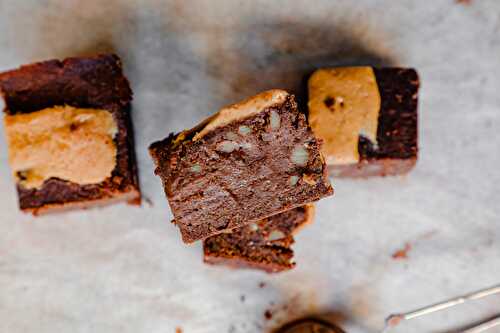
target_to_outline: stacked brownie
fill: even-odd
[[[289,246],[294,227],[279,231],[285,221],[294,225],[302,224],[308,219],[304,209],[295,209],[334,193],[327,176],[327,168],[320,152],[321,144],[307,124],[305,115],[298,111],[294,96],[282,90],[270,90],[223,109],[194,128],[151,144],[150,152],[156,165],[155,173],[161,178],[174,216],[174,223],[179,227],[183,240],[188,243],[198,240],[205,240],[205,259],[209,262],[220,262],[214,258],[224,258],[223,262],[245,262],[254,261],[254,266],[275,267],[267,270],[280,270],[291,267]],[[266,243],[269,239],[265,240],[267,231],[272,232],[274,227],[286,241],[280,246]],[[257,253],[251,254],[247,251],[236,249],[250,242],[259,244]],[[258,226],[258,230],[252,230],[252,226]],[[262,228],[268,224],[270,229]]]
[[[311,221],[310,205],[302,206],[333,193],[326,175],[327,165],[334,176],[359,177],[404,174],[414,167],[417,157],[417,99],[419,80],[415,70],[398,68],[347,67],[317,70],[309,79],[308,124],[304,115],[299,112],[293,96],[282,90],[267,91],[242,102],[223,109],[194,128],[169,137],[151,145],[150,152],[156,164],[156,174],[161,178],[177,225],[186,243],[204,239],[204,262],[259,268],[271,272],[286,270],[294,266],[290,246],[293,242],[293,234],[297,227]]]
[[[417,157],[417,99],[419,80],[415,70],[398,68],[347,67],[317,70],[309,79],[309,126],[304,115],[299,112],[293,96],[282,90],[267,91],[242,102],[223,109],[194,128],[169,137],[151,145],[150,152],[156,164],[156,174],[161,178],[177,225],[186,243],[204,239],[204,257],[206,262],[259,268],[269,271],[280,271],[293,267],[291,245],[295,228],[311,220],[307,211],[310,206],[299,207],[333,193],[327,179],[326,164],[334,176],[355,177],[404,174],[414,167]]]

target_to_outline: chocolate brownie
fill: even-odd
[[[140,204],[140,194],[135,159],[130,110],[132,94],[128,81],[123,74],[119,56],[109,54],[85,58],[69,58],[62,61],[52,60],[28,65],[0,74],[0,91],[5,101],[5,124],[9,148],[9,160],[16,179],[20,209],[37,214],[48,211],[110,203],[123,200],[136,204]]]
[[[418,102],[419,78],[415,69],[400,68],[345,67],[347,68],[319,69],[309,78],[309,120],[315,134],[324,141],[323,152],[332,175],[342,177],[360,177],[394,175],[407,173],[415,166],[418,152],[417,106]]]
[[[278,213],[318,200],[333,193],[327,174],[327,169],[320,152],[320,141],[315,138],[306,121],[305,115],[298,111],[294,96],[282,90],[270,90],[242,102],[225,108],[193,129],[154,143],[150,147],[150,152],[156,165],[155,173],[161,178],[174,217],[174,221],[180,229],[184,241],[188,243],[248,224]]]
[[[204,254],[204,262],[212,264],[221,264],[239,268],[255,268],[264,270],[268,272],[277,272],[294,268],[293,251],[290,247],[294,242],[293,235],[304,225],[312,222],[314,213],[314,206],[310,204],[305,206],[293,209],[250,224],[227,233],[222,233],[205,239],[203,244]]]

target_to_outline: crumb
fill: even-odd
[[[240,300],[243,304],[244,303],[246,299],[245,295],[240,295]]]
[[[472,0],[455,0],[455,2],[456,4],[469,5],[472,3]]]
[[[228,333],[235,333],[237,332],[236,327],[232,324],[231,324],[228,330]]]
[[[266,283],[264,282],[260,282],[259,284],[259,288],[264,288],[266,285]]]
[[[177,327],[176,326],[175,333],[182,333],[183,332],[182,329],[183,328]]]
[[[396,260],[399,259],[407,259],[408,257],[408,253],[411,249],[412,248],[410,243],[405,243],[405,245],[403,249],[400,249],[398,250],[392,254],[392,258]]]
[[[264,315],[266,319],[267,320],[271,320],[272,318],[272,312],[270,310],[266,310],[264,313]]]

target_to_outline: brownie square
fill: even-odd
[[[395,175],[408,173],[415,165],[418,155],[418,114],[417,110],[418,102],[419,78],[417,72],[410,68],[381,68],[362,67],[354,69],[371,71],[373,77],[369,78],[365,75],[356,77],[352,76],[352,68],[319,69],[309,78],[309,119],[314,132],[317,136],[325,141],[323,152],[327,161],[331,175],[339,177],[361,177]],[[338,128],[338,122],[342,120],[347,122],[352,121],[352,116],[333,118],[333,114],[338,114],[344,112],[357,113],[364,112],[368,118],[364,120],[363,127],[360,131],[353,131],[354,127],[341,133],[344,137],[338,134],[329,133],[329,128]],[[350,163],[341,163],[343,157],[342,152],[335,154],[333,149],[326,151],[339,143],[346,135],[355,141],[359,159]],[[367,106],[366,99],[373,98],[368,87],[370,78],[378,96],[377,115],[374,122],[362,107]],[[342,94],[338,88],[339,83],[349,84],[350,92]],[[353,99],[353,90],[360,95],[364,94],[364,101],[360,103]],[[363,129],[370,128],[375,130],[372,136]],[[343,80],[337,79],[343,76]]]
[[[300,229],[313,221],[314,213],[314,205],[310,204],[299,207],[293,209],[250,224],[238,229],[216,235],[205,239],[203,243],[204,261],[209,264],[224,265],[236,268],[251,268],[260,269],[270,273],[292,269],[295,265],[293,258],[294,253],[290,246],[295,242],[293,236]]]
[[[193,129],[169,137],[150,146],[150,153],[156,165],[155,173],[161,178],[174,218],[174,222],[180,229],[183,241],[188,243],[248,224],[296,207],[318,200],[333,193],[327,174],[327,169],[320,152],[320,141],[315,138],[306,121],[305,115],[298,111],[294,96],[282,90],[272,90],[264,92],[237,104],[225,108]]]
[[[5,101],[5,124],[9,142],[21,143],[25,140],[43,140],[33,142],[44,148],[44,156],[28,143],[23,143],[22,151],[25,159],[33,158],[32,154],[37,154],[39,165],[50,163],[55,155],[62,162],[60,168],[63,169],[66,163],[71,164],[71,160],[64,161],[64,153],[68,151],[68,156],[95,161],[108,160],[108,175],[101,181],[83,184],[58,177],[51,177],[39,180],[38,186],[28,186],[27,175],[35,174],[30,170],[15,170],[20,209],[37,215],[45,212],[70,208],[81,208],[124,200],[134,204],[140,204],[140,195],[135,158],[132,128],[130,114],[130,103],[133,95],[128,82],[123,74],[120,60],[117,55],[108,54],[85,58],[69,58],[62,61],[52,60],[28,65],[0,74],[0,91]],[[107,144],[115,156],[98,156],[98,152],[86,151],[84,156],[79,156],[72,148],[76,138],[82,138],[100,148]],[[113,131],[108,138],[100,138],[99,142],[92,136],[96,127],[103,125],[98,119],[106,119]],[[53,138],[47,139],[48,133],[40,133],[39,120],[44,119],[48,132],[58,139],[63,137],[73,144],[68,145],[55,143]],[[87,173],[97,173],[99,169],[87,168],[88,172],[79,170],[84,179]],[[50,118],[61,122],[61,127],[50,127]],[[9,157],[11,161],[16,147],[9,145]],[[69,124],[63,123],[69,117],[76,122]],[[28,128],[20,126],[23,122],[31,124]],[[31,166],[40,169],[36,163],[31,160]],[[73,170],[69,169],[65,173],[71,176]],[[17,154],[16,162],[21,163]]]

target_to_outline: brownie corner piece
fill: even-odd
[[[320,199],[333,193],[328,177],[326,166],[320,152],[320,141],[316,139],[306,121],[305,115],[298,111],[294,96],[282,90],[270,90],[233,105],[226,107],[194,128],[152,144],[149,150],[156,166],[155,173],[161,178],[175,221],[181,232],[183,241],[188,243],[214,235]]]
[[[138,180],[130,112],[132,93],[128,81],[123,74],[120,58],[112,53],[89,57],[46,61],[23,66],[0,74],[0,92],[5,102],[4,126],[6,131],[10,165],[16,182],[20,210],[36,214],[108,204],[119,201],[126,201],[131,204],[140,204],[141,197]]]
[[[293,259],[294,253],[291,246],[294,242],[294,235],[303,227],[313,222],[314,216],[314,205],[308,204],[244,226],[238,229],[216,235],[205,239],[203,243],[203,261],[208,264],[228,266],[234,268],[249,268],[262,270],[271,273],[285,271],[294,268],[296,264]]]
[[[316,135],[324,141],[323,152],[332,175],[340,177],[358,177],[381,176],[405,174],[415,166],[418,156],[418,93],[420,82],[416,70],[411,68],[340,67],[320,69],[311,76],[308,83],[309,95],[309,120]]]

